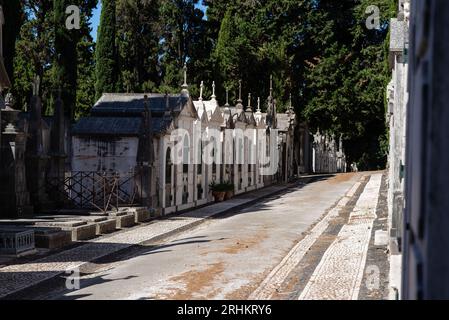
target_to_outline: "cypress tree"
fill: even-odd
[[[99,99],[104,92],[114,92],[116,89],[117,76],[118,72],[117,63],[117,53],[115,41],[116,35],[116,5],[115,0],[102,0],[102,8],[98,33],[98,38],[96,50],[96,82],[95,87],[96,95],[96,99]]]
[[[75,29],[69,30],[66,27],[66,19],[67,17],[65,11],[67,6],[71,5],[72,1],[62,0],[54,0],[55,34],[55,41],[54,45],[55,49],[54,80],[54,85],[57,87],[62,89],[62,98],[65,105],[66,114],[71,120],[73,117],[73,113],[75,109],[76,101],[77,73],[77,44],[79,40],[79,31]]]

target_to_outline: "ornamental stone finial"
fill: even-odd
[[[211,95],[212,100],[215,100],[216,99],[215,90],[216,86],[215,85],[215,81],[213,81],[212,84],[212,97]]]
[[[239,80],[239,99],[238,97],[236,108],[239,109],[243,109],[244,107],[243,108],[242,92],[242,80]]]
[[[203,97],[204,83],[205,82],[201,81],[200,86],[200,92],[199,101],[202,101],[203,99]]]
[[[187,80],[187,65],[188,64],[184,63],[183,71],[184,77],[184,82],[182,86],[182,94],[189,95]]]
[[[252,112],[251,103],[251,93],[249,93],[248,96],[248,105],[246,111],[247,112]]]
[[[258,97],[257,102],[257,110],[256,110],[259,114],[261,112],[260,105],[260,97]]]
[[[226,102],[225,107],[229,107],[229,89],[230,88],[226,87]]]
[[[242,102],[242,80],[239,80],[239,97],[238,101]]]
[[[5,109],[8,110],[14,109],[15,102],[16,102],[14,97],[13,96],[10,92],[6,94],[4,102],[5,102]]]

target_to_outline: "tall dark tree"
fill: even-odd
[[[194,75],[195,64],[205,57],[200,55],[200,48],[204,43],[203,54],[209,55],[207,41],[205,38],[205,28],[201,25],[204,23],[203,16],[203,12],[196,7],[198,0],[162,0],[161,5],[161,23],[162,27],[161,48],[161,74],[162,82],[159,90],[163,92],[178,91],[182,80],[182,66],[187,62],[189,69],[189,74]],[[199,80],[190,78],[190,82],[198,82]],[[199,63],[196,68],[200,67]]]
[[[75,119],[88,114],[95,101],[95,60],[94,56],[95,52],[95,44],[91,35],[92,29],[90,25],[90,20],[93,14],[93,9],[98,5],[99,1],[97,0],[82,0],[80,8],[81,10],[80,35],[77,47],[77,55],[78,59],[77,64],[77,70],[76,106],[74,114]]]
[[[22,24],[24,19],[23,5],[20,0],[1,0],[0,3],[3,9],[5,20],[5,24],[3,27],[3,54],[5,67],[10,79],[13,86],[14,84],[14,66],[13,61],[16,51],[15,46],[19,33]]]
[[[389,75],[388,70],[385,66],[385,43],[387,38],[389,18],[394,15],[394,4],[389,0],[366,1],[322,1],[317,1],[313,11],[314,21],[313,30],[315,34],[313,45],[316,51],[316,55],[308,61],[305,92],[306,96],[305,117],[315,130],[319,128],[322,132],[331,133],[342,136],[349,163],[356,162],[360,169],[370,169],[383,168],[385,164],[385,154],[382,154],[382,146],[386,131],[385,124],[384,91]],[[382,14],[381,23],[378,29],[367,29],[366,22],[368,15],[364,12],[369,5],[378,5]]]
[[[62,99],[64,102],[66,114],[72,120],[75,109],[76,101],[77,73],[78,57],[77,46],[80,36],[78,29],[72,29],[70,30],[66,28],[66,8],[74,1],[62,0],[54,0],[54,33],[55,37],[54,42],[55,55],[54,70],[54,85],[61,89],[62,89]]]
[[[96,82],[95,87],[96,95],[96,99],[99,99],[104,92],[112,92],[116,91],[118,74],[117,52],[116,45],[116,0],[102,0],[102,8],[98,33],[98,38],[96,48]]]
[[[41,93],[43,104],[43,113],[48,115],[52,114],[55,91],[61,86],[65,93],[70,92],[67,103],[71,104],[73,112],[74,100],[74,88],[76,89],[77,103],[75,114],[79,113],[78,108],[85,109],[87,104],[91,107],[93,99],[92,93],[94,86],[88,84],[88,79],[93,77],[91,72],[93,64],[93,45],[90,33],[89,20],[92,16],[92,11],[98,0],[81,0],[60,2],[55,0],[24,0],[22,4],[24,21],[20,30],[19,37],[16,43],[16,53],[14,59],[14,76],[15,80],[13,91],[18,101],[17,105],[23,108],[29,101],[32,89],[30,84],[36,74],[41,78]],[[76,4],[80,9],[80,30],[65,30],[65,21],[68,16],[65,12],[66,6]],[[66,80],[61,80],[62,76]]]
[[[242,78],[245,91],[264,98],[268,97],[269,79],[273,74],[275,93],[280,110],[286,107],[291,92],[296,99],[298,92],[292,92],[294,81],[293,77],[302,76],[303,72],[292,72],[294,59],[299,65],[304,63],[305,42],[306,36],[305,27],[308,22],[308,15],[309,1],[297,1],[287,0],[262,2],[258,1],[239,0],[228,5],[224,14],[220,11],[225,5],[224,1],[211,2],[207,12],[209,21],[215,23],[221,19],[221,24],[214,52],[215,70],[219,77],[219,87],[230,87],[234,97],[237,90],[238,80]],[[300,80],[295,81],[300,84]]]
[[[25,15],[16,45],[16,51],[14,59],[14,84],[13,91],[17,100],[17,106],[23,108],[27,105],[31,97],[32,89],[31,83],[35,75],[39,76],[41,80],[41,94],[43,105],[43,113],[46,114],[51,110],[52,104],[51,100],[53,84],[54,40],[54,23],[53,0],[24,0],[22,2]]]
[[[121,91],[130,92],[154,91],[160,83],[158,59],[159,61],[159,41],[162,29],[159,16],[160,0],[137,0],[133,1],[125,0],[117,0],[117,41],[120,66],[120,72],[118,89]]]

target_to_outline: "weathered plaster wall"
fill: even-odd
[[[79,171],[114,172],[125,173],[129,172],[135,168],[138,148],[138,137],[100,138],[95,139],[79,137],[73,137],[73,147],[72,170],[75,171]]]

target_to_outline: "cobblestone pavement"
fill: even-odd
[[[143,226],[139,226],[107,236],[102,237],[86,242],[86,244],[45,257],[29,263],[10,265],[0,268],[0,298],[4,297],[25,288],[32,286],[83,265],[89,262],[114,253],[138,244],[148,241],[153,241],[162,236],[189,228],[213,216],[241,206],[252,201],[269,196],[285,189],[287,186],[272,186],[233,199],[229,201],[215,204],[195,210],[170,218],[156,221]]]
[[[334,242],[328,248],[299,298],[302,300],[346,300],[357,299],[361,285],[372,228],[375,219],[382,175],[377,174],[371,176],[353,211],[350,215],[348,223],[344,225]]]
[[[340,210],[345,206],[354,195],[357,190],[360,186],[362,182],[357,182],[349,191],[338,203],[336,206],[332,208],[322,220],[314,226],[303,240],[297,243],[293,249],[287,255],[276,268],[275,267],[268,276],[254,292],[250,295],[249,299],[262,300],[266,300],[271,299],[273,295],[281,286],[286,280],[288,276],[296,265],[301,261],[308,252],[319,237],[329,226],[330,221],[338,215]]]

